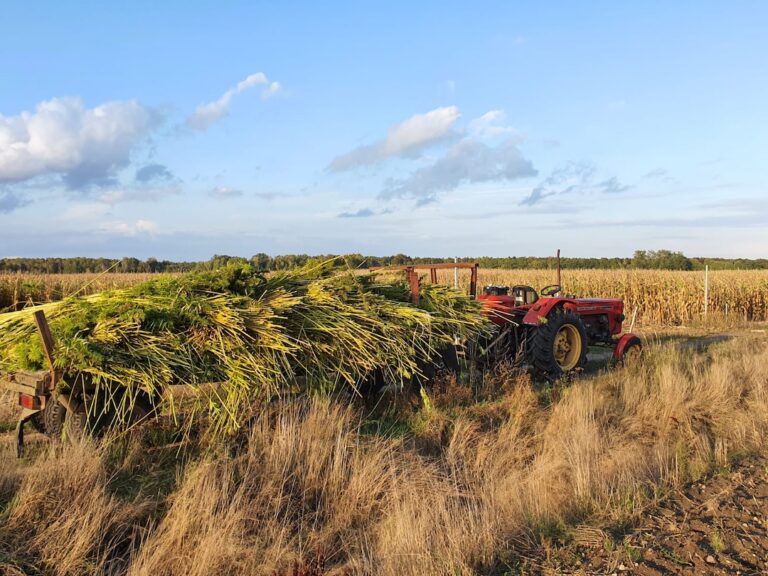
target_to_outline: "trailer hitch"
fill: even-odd
[[[22,458],[24,455],[24,424],[41,411],[38,409],[34,409],[24,408],[16,427],[17,449],[17,458]]]
[[[41,412],[41,406],[38,399],[42,399],[43,407],[50,394],[55,390],[61,375],[55,368],[54,357],[54,343],[47,320],[43,311],[39,310],[34,313],[34,318],[49,368],[50,372],[50,378],[47,382],[46,389],[42,390],[35,389],[34,396],[20,395],[29,398],[37,398],[31,406],[23,404],[23,409],[16,427],[17,457],[22,458],[24,454],[24,424]],[[69,406],[65,398],[60,396],[56,401],[60,401],[68,410]]]

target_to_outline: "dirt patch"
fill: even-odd
[[[648,511],[639,525],[626,535],[617,537],[597,528],[584,526],[574,529],[571,543],[551,555],[539,565],[542,573],[611,574],[627,574],[649,576],[676,574],[739,575],[768,574],[768,457],[762,456],[749,459],[727,472],[720,473],[671,494],[656,507]]]

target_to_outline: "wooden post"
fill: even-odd
[[[457,291],[459,287],[459,270],[458,266],[454,266],[454,287]],[[454,257],[454,264],[458,264],[458,257]]]
[[[471,269],[471,275],[469,293],[472,297],[476,297],[477,289],[477,284],[478,266],[476,263]]]
[[[44,312],[41,310],[34,312],[34,317],[37,327],[43,346],[44,351],[51,371],[54,372],[54,350],[53,339]]]
[[[437,269],[433,268],[430,268],[430,279],[432,284],[437,284]]]
[[[411,265],[406,268],[406,274],[410,289],[412,302],[415,306],[419,304],[419,278],[417,273]]]

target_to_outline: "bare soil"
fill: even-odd
[[[557,549],[539,550],[545,557],[531,563],[525,573],[558,574],[626,574],[646,576],[669,575],[747,575],[768,574],[768,456],[754,456],[727,470],[671,493],[655,506],[645,512],[640,523],[629,532],[612,534],[607,531],[587,526],[576,527],[567,545]]]

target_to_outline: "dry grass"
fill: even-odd
[[[20,410],[18,403],[18,395],[6,390],[0,389],[0,430],[11,426]]]
[[[438,399],[433,410],[399,417],[411,432],[395,436],[371,435],[358,409],[323,400],[294,404],[262,415],[239,451],[231,455],[214,454],[193,459],[179,478],[178,486],[158,509],[155,495],[117,497],[110,479],[116,467],[126,467],[102,450],[87,446],[42,454],[34,467],[0,469],[0,484],[16,494],[0,520],[0,565],[28,566],[50,574],[128,573],[132,575],[257,574],[287,573],[293,563],[323,555],[329,574],[476,574],[518,566],[533,552],[567,539],[573,526],[586,523],[602,527],[622,526],[636,518],[663,488],[693,480],[743,454],[763,449],[768,423],[768,347],[764,337],[742,337],[702,352],[670,346],[652,350],[642,368],[617,370],[566,388],[551,406],[526,380],[507,381],[508,389],[476,405],[454,391]],[[139,484],[152,466],[152,454],[144,451],[132,477]]]

